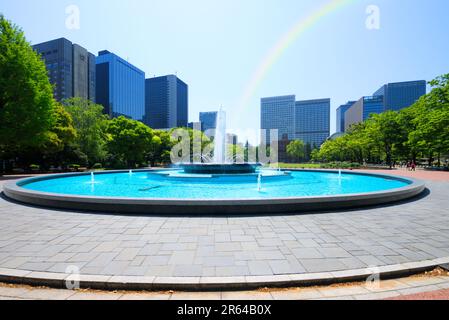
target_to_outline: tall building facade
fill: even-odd
[[[200,112],[200,113],[199,117],[203,133],[204,132],[206,132],[210,130],[215,130],[217,126],[217,118],[218,112]]]
[[[384,96],[370,96],[368,97],[363,97],[354,104],[346,111],[345,116],[345,132],[349,130],[352,125],[360,123],[365,121],[373,114],[379,114],[385,111],[384,102]]]
[[[345,132],[345,115],[346,113],[349,109],[351,107],[357,102],[355,101],[349,101],[349,102],[345,104],[340,106],[337,110],[337,126],[336,124],[337,133],[341,133]]]
[[[264,98],[261,99],[261,124],[262,134],[261,141],[268,145],[274,141],[278,141],[279,157],[279,161],[288,161],[288,157],[286,153],[286,148],[290,141],[299,139],[314,147],[320,147],[330,135],[330,99],[324,99],[297,101],[295,95]],[[274,129],[278,131],[278,135],[274,137],[270,136],[270,130]]]
[[[155,129],[169,129],[179,127],[188,127],[188,85],[174,75],[165,76],[150,78],[145,80],[145,123]]]
[[[54,87],[54,95],[56,100],[60,101],[74,97],[79,97],[96,102],[96,76],[95,55],[89,52],[84,48],[64,38],[61,38],[34,45],[33,48],[38,54],[40,54],[46,65],[50,81]]]
[[[315,100],[296,101],[296,105],[295,138],[301,140],[306,144],[309,144],[313,147],[320,147],[330,135],[330,99],[319,99]]]
[[[282,96],[263,98],[261,100],[261,117],[262,141],[263,142],[268,145],[273,141],[288,140],[294,140],[296,136],[296,124],[295,120],[296,114],[295,110],[296,108],[296,99],[295,95],[288,95],[286,96]],[[270,130],[278,130],[278,136],[270,137],[270,131]]]
[[[421,80],[417,81],[414,81],[391,83],[384,85],[380,88],[371,96],[362,98],[351,106],[349,108],[344,114],[344,130],[347,131],[352,125],[366,121],[371,114],[379,114],[390,110],[395,111],[399,111],[412,105],[422,96],[426,94],[427,89],[425,80]],[[339,116],[339,110],[337,110],[337,123]]]
[[[120,116],[124,116],[128,118],[140,121],[144,121],[145,107],[145,73],[141,70],[114,54],[106,50],[100,52],[96,60],[96,89],[97,103],[104,106],[104,112],[113,118]]]
[[[384,107],[385,111],[389,110],[398,111],[402,109],[406,108],[412,105],[422,96],[426,94],[426,81],[422,80],[417,81],[410,81],[406,82],[390,83],[383,86],[379,89],[372,95],[377,96],[384,96]]]

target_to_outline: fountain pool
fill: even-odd
[[[5,194],[12,199],[28,203],[60,208],[107,211],[120,213],[177,214],[227,214],[288,213],[346,208],[393,202],[416,196],[424,190],[424,184],[418,181],[384,175],[361,174],[352,172],[302,170],[298,171],[282,171],[266,169],[257,169],[253,174],[193,174],[180,170],[135,171],[131,174],[127,171],[104,172],[92,174],[64,174],[33,178],[9,183],[5,187]]]

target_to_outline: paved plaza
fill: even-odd
[[[205,278],[212,279],[216,278],[257,276],[266,277],[322,273],[405,264],[449,257],[449,179],[441,179],[441,173],[432,173],[431,177],[426,176],[428,191],[417,199],[394,205],[328,213],[315,213],[308,215],[284,215],[241,217],[198,217],[190,216],[178,217],[126,216],[63,211],[26,206],[0,198],[0,269],[28,272],[47,272],[55,274],[64,274],[75,267],[84,275],[150,277]]]

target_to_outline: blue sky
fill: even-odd
[[[332,98],[331,132],[335,132],[335,109],[347,101],[371,94],[383,84],[388,82],[423,79],[430,80],[438,75],[449,72],[449,18],[449,0],[359,0],[321,19],[294,42],[280,57],[265,76],[245,107],[238,107],[252,76],[267,53],[294,24],[307,16],[328,0],[130,0],[126,1],[112,0],[2,0],[0,10],[6,17],[21,26],[30,42],[37,43],[63,36],[94,53],[107,49],[121,56],[146,72],[147,76],[177,73],[179,77],[189,84],[190,121],[198,121],[198,112],[216,110],[222,104],[228,113],[228,127],[243,129],[260,128],[260,97],[295,94],[298,99]],[[380,30],[367,30],[365,23],[367,18],[366,9],[369,4],[380,8]],[[70,5],[77,5],[80,10],[80,30],[71,30],[66,27],[66,8]]]

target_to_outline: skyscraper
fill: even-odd
[[[345,132],[353,125],[366,121],[370,116],[372,114],[379,114],[385,111],[384,102],[384,96],[371,96],[369,97],[363,97],[355,103],[346,111],[345,116]]]
[[[264,98],[261,99],[261,127],[263,136],[261,141],[268,145],[273,141],[288,140],[292,140],[296,138],[295,112],[296,106],[295,95],[289,95],[285,96],[281,96]],[[271,137],[269,131],[273,129],[278,130],[278,137]]]
[[[174,75],[165,76],[150,78],[145,80],[145,123],[155,129],[167,129],[179,127],[187,127],[188,123],[188,85]]]
[[[124,116],[136,120],[143,121],[145,110],[145,73],[136,67],[114,54],[106,50],[100,52],[96,60],[96,71],[97,75],[96,88],[97,102],[105,107],[105,113],[113,117]]]
[[[48,72],[50,81],[54,86],[54,94],[56,100],[61,101],[68,98],[79,97],[96,102],[96,77],[95,56],[84,48],[64,38],[61,38],[34,45],[33,49],[40,54],[46,65]]]
[[[217,125],[216,121],[218,112],[214,111],[216,112],[200,112],[200,113],[199,117],[203,133],[204,132],[206,132],[210,130],[215,130],[217,126]]]
[[[384,107],[385,111],[389,110],[398,111],[408,107],[415,103],[420,97],[426,94],[426,81],[422,80],[418,81],[410,81],[406,82],[390,83],[383,86],[379,89],[372,95],[377,96],[384,96]]]
[[[337,133],[341,133],[345,132],[345,115],[347,111],[356,101],[349,101],[348,103],[340,106],[337,110],[337,124],[336,129],[337,127]]]
[[[309,144],[313,147],[320,147],[330,135],[330,99],[319,99],[315,100],[296,101],[296,124],[295,126],[296,130],[295,139],[302,140],[305,144]]]
[[[345,113],[344,127],[345,131],[349,129],[351,125],[363,122],[367,120],[371,114],[379,114],[389,110],[399,111],[412,105],[422,96],[426,94],[426,81],[422,80],[418,81],[410,81],[406,82],[390,83],[383,86],[374,93],[373,96],[363,97],[351,106]],[[337,119],[338,117],[338,110],[337,112]]]
[[[313,147],[320,147],[330,135],[330,99],[324,99],[297,101],[295,95],[284,96],[265,98],[261,98],[261,119],[262,141],[268,145],[274,141],[278,141],[279,161],[288,161],[288,156],[286,153],[286,147],[290,141],[298,139],[302,140]],[[271,137],[269,130],[278,130],[278,137]]]

